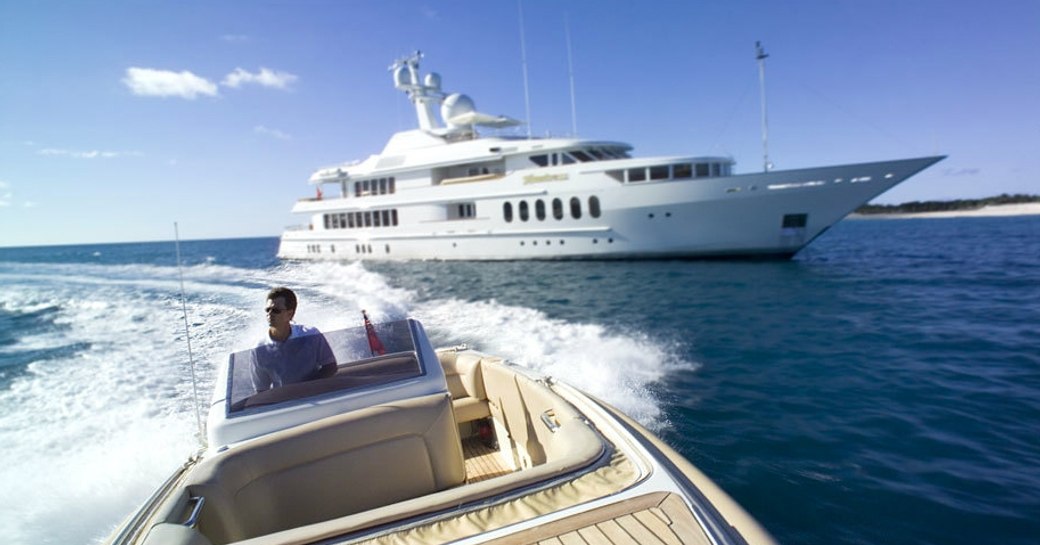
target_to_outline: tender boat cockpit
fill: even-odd
[[[359,327],[291,338],[283,343],[259,346],[231,354],[224,373],[218,379],[208,421],[209,448],[217,448],[337,414],[401,399],[448,392],[445,376],[436,354],[419,322],[407,319],[377,324],[368,329]],[[312,364],[320,354],[330,351],[337,365],[335,375],[259,391],[253,377],[253,366],[261,359],[280,358],[302,366]]]

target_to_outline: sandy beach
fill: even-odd
[[[1040,215],[1040,202],[989,206],[974,210],[945,211],[916,213],[872,214],[852,214],[847,218],[854,219],[894,219],[927,218],[979,217],[989,217],[1035,215]]]

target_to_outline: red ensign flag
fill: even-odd
[[[386,354],[386,350],[376,333],[374,327],[370,321],[365,310],[362,310],[364,320],[364,324],[366,331],[371,352],[373,356]]]

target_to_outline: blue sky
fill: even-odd
[[[184,239],[279,235],[285,225],[303,222],[288,213],[296,199],[313,193],[306,180],[314,169],[379,153],[391,133],[416,126],[407,97],[394,89],[387,67],[394,59],[420,48],[426,55],[422,70],[440,72],[445,90],[470,94],[480,111],[525,118],[518,3],[514,1],[429,1],[141,2],[2,2],[0,15],[0,246],[171,239],[175,220]],[[926,0],[712,1],[641,2],[524,0],[523,10],[533,134],[567,135],[572,131],[565,23],[569,20],[579,136],[631,142],[637,154],[733,155],[738,173],[761,169],[761,152],[755,41],[761,39],[768,53],[770,157],[778,169],[944,154],[950,158],[882,196],[877,202],[982,197],[1003,192],[1040,194],[1040,2],[1032,0],[978,2]]]

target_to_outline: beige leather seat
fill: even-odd
[[[191,496],[204,496],[207,502],[199,521],[199,531],[215,544],[227,543],[349,515],[454,487],[465,482],[465,467],[451,400],[443,393],[382,405],[331,417],[245,443],[206,461],[198,469],[188,487]]]

